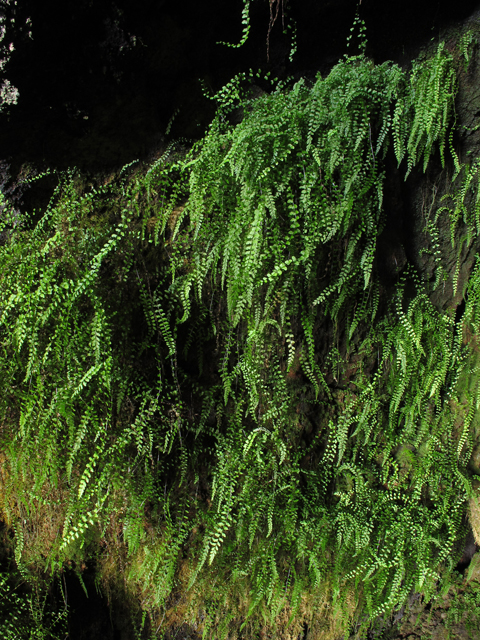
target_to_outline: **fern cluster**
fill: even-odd
[[[45,597],[34,591],[30,594],[20,593],[12,582],[12,572],[5,573],[1,572],[0,577],[0,630],[5,640],[59,640],[64,637],[67,609],[59,613],[54,614],[53,619],[50,611],[45,611]]]
[[[321,611],[321,598],[330,599],[346,630],[352,624],[352,592],[371,617],[400,607],[413,589],[433,594],[437,578],[452,571],[457,539],[466,532],[462,517],[473,490],[466,466],[471,455],[479,391],[467,382],[476,360],[462,338],[479,332],[478,266],[471,276],[465,315],[459,323],[434,308],[412,268],[405,270],[390,305],[382,300],[375,259],[377,239],[384,225],[385,157],[391,150],[408,175],[420,161],[424,170],[436,148],[443,160],[456,84],[451,57],[441,44],[435,55],[407,73],[391,62],[376,66],[363,55],[343,58],[326,78],[279,85],[268,95],[249,101],[237,77],[217,98],[220,108],[205,138],[184,154],[171,150],[146,170],[126,171],[110,184],[88,189],[73,171],[63,175],[40,221],[25,215],[21,229],[11,229],[0,251],[0,410],[2,447],[8,462],[2,475],[2,516],[14,530],[17,564],[58,572],[67,561],[96,557],[106,577],[110,563],[122,565],[124,584],[137,594],[159,633],[174,619],[174,609],[215,637],[255,633],[260,621],[298,625],[315,614],[302,608],[306,593]],[[229,123],[229,110],[242,106],[245,118],[236,126]],[[13,222],[5,214],[0,232]]]

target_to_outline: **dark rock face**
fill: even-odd
[[[451,182],[455,167],[447,150],[445,167],[442,168],[438,157],[431,162],[425,174],[417,169],[401,189],[402,225],[404,231],[405,245],[408,260],[415,266],[426,282],[432,284],[435,280],[435,260],[432,254],[433,246],[432,238],[426,228],[428,219],[432,219],[440,207],[451,204],[451,200],[444,198],[455,189]],[[454,246],[452,246],[450,222],[447,213],[441,213],[438,218],[438,241],[446,274],[442,284],[431,292],[430,299],[438,309],[461,312],[466,284],[477,253],[480,247],[478,240],[473,239],[469,246],[466,241],[467,235],[467,226],[460,216],[454,237]],[[467,70],[461,71],[458,76],[458,92],[455,106],[456,116],[456,133],[453,139],[453,146],[460,163],[468,163],[470,158],[477,158],[480,150],[480,132],[475,129],[479,121],[480,111],[480,55],[477,47]],[[480,22],[480,11],[476,10],[469,19],[465,21],[464,26],[478,29]],[[453,54],[455,40],[447,34],[447,46]],[[453,285],[455,272],[458,263],[458,280],[455,292]]]
[[[474,555],[479,549],[479,547],[476,543],[474,537],[473,532],[470,532],[466,538],[465,543],[461,557],[455,568],[459,573],[463,573],[468,567]]]

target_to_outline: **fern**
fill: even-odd
[[[272,84],[272,92],[252,101],[245,86],[255,75],[241,73],[213,97],[219,108],[206,136],[188,149],[173,144],[166,156],[145,171],[132,164],[110,186],[85,189],[72,172],[63,174],[41,219],[13,232],[0,250],[1,420],[9,473],[3,502],[15,529],[17,563],[23,567],[36,556],[58,570],[68,559],[96,557],[107,565],[107,549],[115,549],[124,564],[124,579],[165,632],[177,592],[185,596],[185,610],[197,623],[204,609],[204,632],[227,636],[239,619],[252,635],[261,616],[273,626],[285,614],[298,626],[302,599],[330,594],[339,618],[347,625],[350,594],[363,593],[369,615],[384,615],[401,606],[415,588],[430,593],[460,534],[462,515],[473,490],[465,468],[472,451],[479,387],[465,389],[476,363],[464,337],[479,333],[479,270],[476,264],[467,286],[465,316],[457,323],[434,307],[412,266],[402,271],[392,301],[386,300],[375,262],[377,239],[385,222],[383,194],[389,145],[409,174],[420,162],[424,171],[436,147],[443,163],[447,137],[452,151],[451,120],[456,84],[452,57],[442,46],[408,72],[389,62],[377,66],[363,55],[342,58],[325,79]],[[438,285],[443,277],[438,216],[447,211],[453,231],[462,217],[472,239],[478,232],[477,165],[460,165],[457,157],[455,183],[458,187],[428,219]],[[52,487],[60,491],[54,511],[62,536],[39,540],[24,523],[46,508]],[[243,109],[243,120],[234,127],[226,116],[236,107]],[[458,289],[461,244],[454,273],[454,292]]]

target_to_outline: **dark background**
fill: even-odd
[[[200,78],[213,93],[239,71],[270,71],[278,77],[325,74],[346,51],[346,40],[357,10],[357,0],[284,0],[285,27],[297,25],[297,50],[292,63],[288,60],[292,30],[282,33],[282,4],[270,37],[270,59],[267,63],[266,41],[270,17],[269,0],[251,0],[251,31],[247,42],[242,48],[229,48],[216,41],[239,43],[241,36],[242,0],[173,1],[161,0],[18,0],[18,5],[6,8],[16,22],[5,38],[14,41],[15,48],[3,74],[20,92],[19,100],[0,115],[0,158],[9,163],[11,176],[16,176],[24,162],[63,169],[72,165],[93,172],[113,170],[137,158],[146,158],[165,144],[164,132],[170,119],[179,109],[168,138],[195,138],[202,135],[214,112],[214,103],[202,95]],[[363,0],[358,9],[367,26],[368,54],[377,62],[389,59],[406,65],[421,45],[439,37],[441,29],[466,18],[479,6],[478,0],[464,0],[454,3],[443,0]],[[31,27],[25,27],[26,18],[31,18]],[[29,28],[33,39],[26,36]]]

